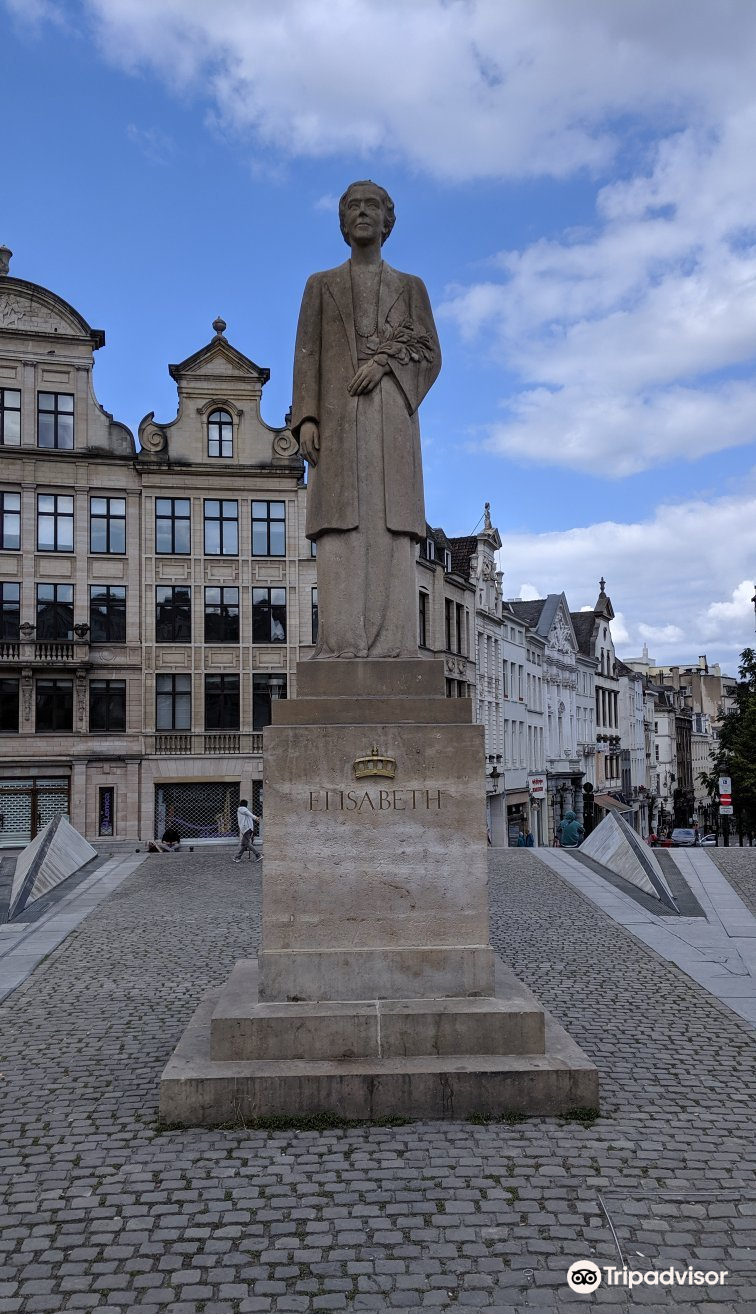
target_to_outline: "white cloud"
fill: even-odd
[[[604,187],[598,197],[595,229],[557,241],[539,241],[521,251],[502,251],[496,259],[503,278],[451,289],[440,316],[455,324],[467,342],[485,341],[491,354],[519,373],[525,385],[503,404],[503,418],[491,421],[486,445],[511,457],[622,476],[677,459],[686,460],[752,442],[756,436],[756,235],[748,165],[756,126],[756,100],[744,97],[740,112],[659,141],[646,173]]]
[[[336,195],[330,194],[323,194],[316,199],[313,206],[314,210],[334,214],[338,212],[339,199]]]
[[[737,105],[752,81],[751,53],[756,39],[756,10],[738,0],[713,0],[693,12],[687,0],[614,0],[610,5],[584,0],[424,0],[278,0],[276,6],[233,0],[87,0],[106,56],[123,67],[156,69],[169,83],[209,96],[228,125],[289,154],[314,156],[385,151],[441,177],[453,179],[550,174],[560,177],[605,166],[617,153],[625,115],[670,129],[698,110]]]
[[[610,624],[611,633],[616,647],[621,645],[626,649],[630,641],[630,634],[626,624],[624,614],[620,611],[616,611],[614,618]]]
[[[81,0],[107,60],[138,73],[148,68],[172,87],[207,103],[208,121],[235,135],[265,177],[296,157],[381,156],[450,182],[540,176],[598,178],[594,227],[498,254],[494,277],[450,290],[441,316],[518,376],[517,390],[489,422],[487,444],[507,456],[618,476],[751,443],[756,435],[756,235],[751,178],[756,112],[753,54],[756,43],[756,6],[739,0],[610,0],[322,0],[278,0],[275,5],[225,0]],[[35,22],[60,15],[51,0],[4,0],[19,22],[26,9]]]
[[[659,644],[669,645],[685,638],[684,631],[678,626],[672,624],[662,625],[648,625],[641,622],[638,626],[638,632],[645,641],[652,641]]]
[[[62,27],[67,26],[67,20],[59,4],[52,0],[4,0],[11,15],[21,24],[33,28],[43,24],[50,23]]]
[[[713,602],[707,607],[702,620],[702,633],[704,637],[719,639],[734,628],[741,630],[753,628],[754,618],[754,597],[756,593],[756,584],[752,578],[740,582],[732,592],[729,600]]]
[[[162,165],[166,163],[172,155],[174,150],[173,140],[166,134],[156,127],[141,128],[133,123],[128,123],[126,130],[126,134],[129,139],[151,163]]]
[[[504,571],[504,596],[540,596],[565,590],[571,609],[592,608],[598,595],[599,576],[606,576],[608,593],[618,614],[612,631],[622,656],[638,656],[645,640],[653,643],[655,658],[667,662],[696,660],[707,642],[710,659],[736,670],[738,653],[753,643],[754,613],[750,600],[755,587],[747,580],[756,556],[756,471],[739,494],[710,501],[698,500],[658,506],[648,521],[629,523],[609,521],[563,531],[538,534],[502,534],[501,567]]]

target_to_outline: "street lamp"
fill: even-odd
[[[492,793],[498,793],[498,783],[502,774],[498,769],[498,768],[495,762],[491,768],[489,775],[492,785]]]

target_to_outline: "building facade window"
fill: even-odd
[[[157,643],[191,642],[191,589],[184,586],[156,586],[156,615],[155,619]]]
[[[215,457],[230,458],[233,454],[233,423],[231,415],[223,409],[216,409],[210,413],[207,424],[208,440],[208,457]]]
[[[91,585],[90,590],[89,623],[90,627],[90,644],[108,643],[126,643],[126,586]]]
[[[453,649],[453,628],[454,604],[451,599],[446,598],[444,601],[445,641],[445,650],[450,653]]]
[[[173,498],[157,498],[155,505],[155,549],[158,554],[172,555],[189,554],[191,550],[191,499]]]
[[[36,708],[35,733],[73,732],[73,682],[68,680],[50,679],[41,679],[36,681]]]
[[[126,552],[126,498],[102,497],[92,497],[90,501],[90,553],[122,554]]]
[[[464,618],[464,606],[460,603],[455,603],[456,653],[461,655],[465,653],[464,635],[465,631]]]
[[[19,727],[19,679],[1,678],[0,683],[0,733],[18,733]]]
[[[238,643],[240,635],[239,620],[239,587],[223,587],[206,587],[204,595],[204,635],[205,643]]]
[[[38,584],[36,590],[36,637],[41,640],[68,641],[73,640],[73,629],[74,617],[73,613],[74,591],[73,586],[68,584]]]
[[[21,395],[20,390],[0,388],[0,445],[19,446],[21,438]]]
[[[20,585],[16,583],[2,582],[0,586],[0,639],[8,641],[18,641],[19,637],[20,613]]]
[[[38,447],[49,449],[74,449],[74,397],[70,394],[62,393],[40,392],[38,396]]]
[[[21,522],[21,497],[20,493],[0,492],[0,550],[20,550]]]
[[[423,590],[420,589],[418,603],[418,642],[420,647],[428,647],[429,631],[429,594]]]
[[[273,701],[287,697],[287,680],[285,675],[257,674],[253,676],[253,730],[259,732],[271,723],[272,716],[271,709]]]
[[[253,500],[252,505],[252,556],[285,556],[286,547],[285,540],[285,503],[281,501],[269,501]]]
[[[182,674],[157,674],[156,679],[156,730],[189,730],[191,726],[191,676]]]
[[[51,551],[72,552],[74,548],[74,496],[51,494],[38,494],[37,501],[37,551]]]
[[[89,732],[102,731],[124,731],[126,727],[126,682],[122,680],[96,680],[92,679],[89,688]]]
[[[234,500],[225,500],[209,499],[204,501],[204,550],[206,555],[238,555],[238,502]]]
[[[282,588],[253,588],[252,636],[253,643],[282,643],[286,641],[286,590]]]
[[[224,674],[220,675],[205,675],[205,730],[238,730],[240,726],[240,678],[238,674]]]
[[[319,620],[318,593],[317,587],[311,588],[311,641],[313,645],[317,644]]]

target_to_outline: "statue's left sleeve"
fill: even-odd
[[[426,287],[419,278],[411,277],[407,279],[407,299],[409,303],[409,316],[403,325],[395,326],[398,347],[402,348],[397,353],[388,355],[387,362],[404,397],[409,413],[414,414],[441,370],[441,350]]]

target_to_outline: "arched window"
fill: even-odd
[[[221,409],[216,409],[209,414],[208,421],[208,457],[231,457],[233,453],[233,422],[230,413]]]

